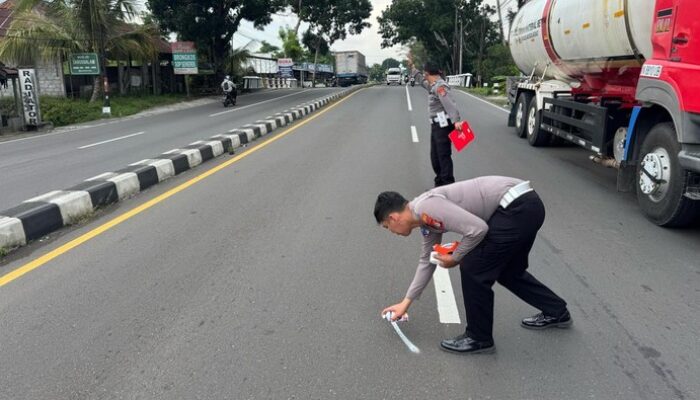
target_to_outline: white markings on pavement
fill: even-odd
[[[460,90],[457,92],[460,92],[468,96],[487,104],[503,112],[508,113],[509,113],[509,111],[505,109],[487,101],[478,97]]]
[[[411,100],[408,88],[408,85],[405,85],[406,90],[406,94],[408,107],[408,111],[413,111],[412,106]]]
[[[87,145],[79,147],[77,148],[80,149],[84,149],[93,147],[112,142],[136,136],[142,135],[146,133],[145,131],[140,131],[142,132],[139,132],[112,139],[107,140]]]
[[[270,102],[288,97],[293,96],[309,91],[310,89],[297,92],[283,96],[277,97],[259,102],[248,105],[241,107],[239,107],[224,111],[208,115],[210,117],[214,117],[241,110],[258,105]]]
[[[439,317],[440,322],[446,324],[460,324],[461,322],[448,269],[437,267],[433,275],[433,280],[435,287]]]
[[[411,129],[412,139],[414,143],[418,143],[419,141],[418,134],[417,136],[417,131],[415,126],[411,126]]]

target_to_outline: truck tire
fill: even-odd
[[[541,120],[541,111],[537,110],[537,101],[531,101],[528,109],[526,131],[527,138],[530,145],[536,147],[542,147],[548,145],[551,140],[551,134],[542,130],[540,126]]]
[[[531,93],[524,92],[519,95],[515,105],[516,109],[515,122],[515,129],[516,135],[520,138],[524,138],[526,135],[527,113],[529,107],[533,96]]]
[[[654,125],[642,143],[636,177],[637,183],[637,197],[640,207],[647,218],[659,226],[670,227],[682,227],[694,223],[700,210],[700,202],[694,201],[684,196],[686,189],[688,172],[680,166],[677,156],[681,149],[680,145],[677,141],[677,135],[673,123],[665,122]]]

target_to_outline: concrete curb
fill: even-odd
[[[52,232],[75,223],[92,214],[96,208],[125,200],[144,190],[205,162],[220,156],[230,149],[238,148],[308,115],[328,104],[364,87],[364,85],[354,87],[305,103],[226,133],[213,136],[207,139],[195,142],[181,148],[169,150],[151,159],[141,160],[117,171],[104,173],[86,180],[68,189],[49,192],[25,201],[14,207],[0,212],[0,249],[10,249],[23,246]]]

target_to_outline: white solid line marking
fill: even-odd
[[[435,270],[433,277],[433,280],[435,287],[439,317],[440,322],[446,324],[460,324],[461,322],[448,270],[438,266]]]
[[[417,136],[417,131],[415,126],[411,126],[411,129],[412,139],[414,143],[418,143],[419,141],[418,134]]]
[[[413,109],[412,110],[412,105],[410,96],[408,88],[408,85],[406,85],[406,94],[408,106],[408,110],[410,113]]]
[[[79,147],[77,148],[80,149],[84,149],[104,144],[124,139],[128,138],[145,134],[145,131],[141,131],[136,133],[116,138],[99,142]]]
[[[508,113],[509,113],[509,111],[505,109],[487,101],[480,98],[469,93],[467,93],[461,90],[457,91],[460,92],[475,99],[487,104],[503,112]]]
[[[210,117],[214,117],[233,112],[241,110],[258,105],[285,98],[303,93],[308,91],[312,89],[305,90],[282,96],[251,104],[246,106],[236,108],[208,115]]]

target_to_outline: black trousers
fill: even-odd
[[[460,267],[463,296],[467,319],[466,333],[475,340],[486,341],[492,340],[494,297],[492,287],[496,281],[527,303],[549,315],[559,315],[566,310],[566,302],[527,272],[529,255],[538,231],[544,222],[545,212],[543,203],[535,192],[529,192],[515,200],[507,209],[499,207],[488,222],[489,230],[484,240],[461,260]]]
[[[445,128],[441,128],[438,123],[431,123],[431,164],[436,176],[434,180],[435,187],[451,184],[455,182],[453,171],[453,165],[451,157],[452,151],[451,142],[448,136],[453,129],[452,123]]]

